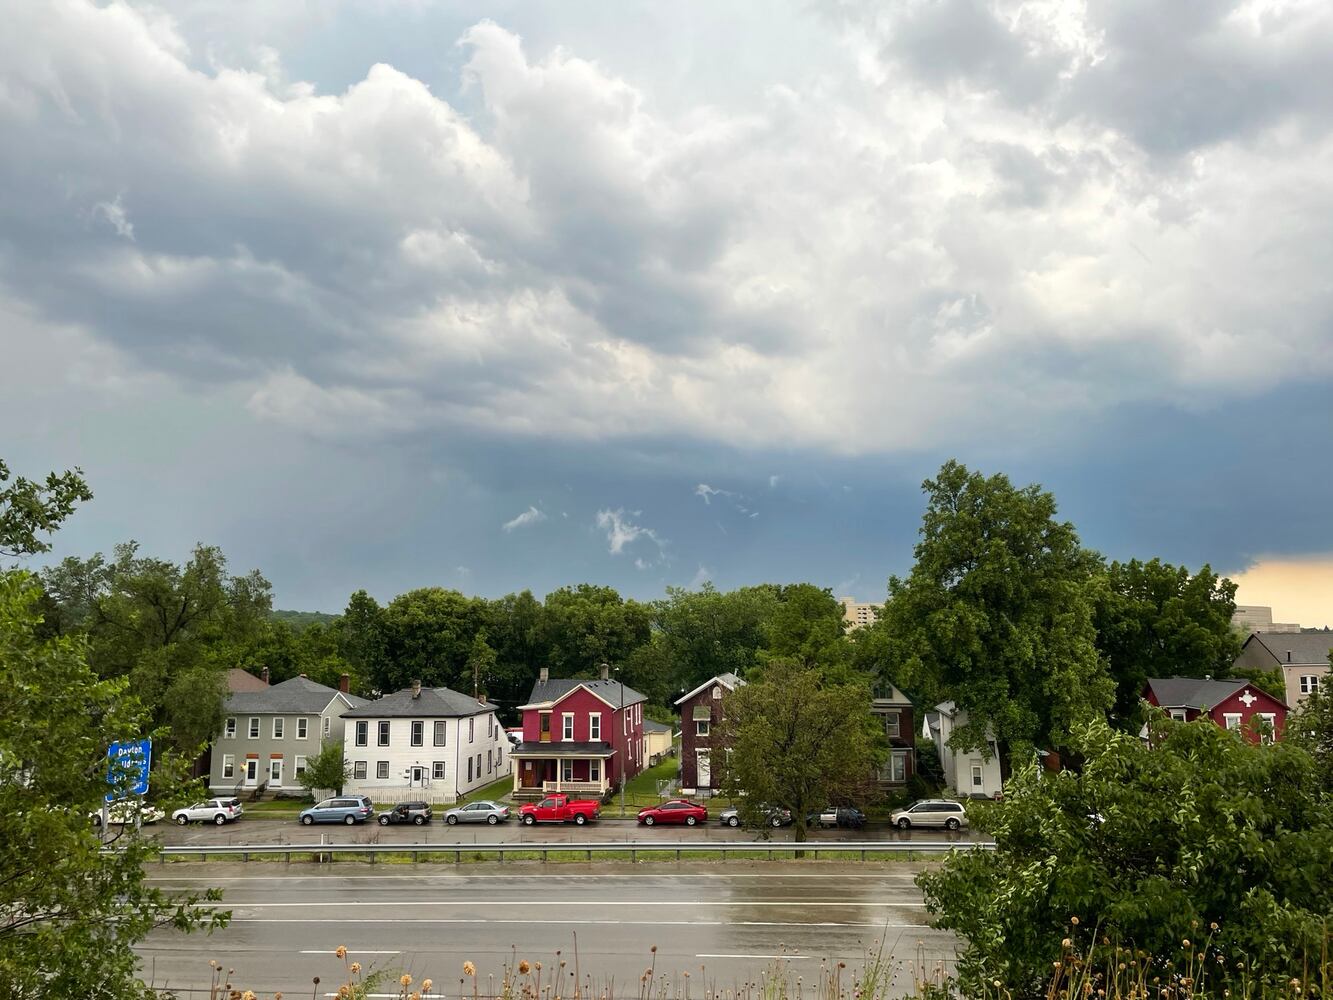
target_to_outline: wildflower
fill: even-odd
[[[1076,916],[1072,916],[1070,919],[1071,924],[1075,926],[1079,926],[1079,918]]]
[[[283,993],[280,991],[274,993],[274,1000],[283,1000]]]
[[[400,978],[400,986],[405,987],[410,986],[412,982],[412,975],[404,973]]]
[[[428,992],[432,989],[433,983],[432,979],[427,978],[422,981],[421,986],[423,991]]]
[[[1187,949],[1192,948],[1191,942],[1187,938],[1182,941],[1182,946]]]
[[[346,946],[340,945],[335,949],[334,953],[337,958],[341,959],[345,958],[347,954]]]
[[[1064,938],[1062,941],[1062,947],[1066,949],[1070,948],[1072,946],[1072,942],[1070,938]]]
[[[242,1000],[257,1000],[256,994],[250,990],[246,990],[242,995]]]
[[[518,972],[524,975],[528,974],[531,968],[529,962],[526,960],[521,960],[518,964]]]
[[[474,964],[469,960],[464,962],[463,967],[463,971],[466,976],[476,976],[476,970]]]
[[[1216,932],[1219,928],[1218,922],[1211,922],[1209,926],[1211,932]]]
[[[361,964],[358,962],[353,962],[350,967],[350,971],[354,974],[358,974],[361,970]]]
[[[650,947],[650,952],[654,954],[655,954],[657,950],[657,946],[655,944]]]

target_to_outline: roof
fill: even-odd
[[[581,686],[612,707],[626,706],[647,701],[647,697],[615,680],[589,679],[553,679],[539,680],[534,684],[526,704],[518,707],[529,708],[554,704]]]
[[[740,686],[744,686],[746,682],[733,673],[727,672],[714,676],[680,698],[676,700],[675,704],[679,705],[692,698],[715,684],[720,684],[730,691],[734,691]]]
[[[1255,631],[1245,643],[1253,641],[1263,646],[1279,663],[1328,665],[1333,643],[1333,632],[1304,632],[1296,633]]]
[[[1246,679],[1229,679],[1221,680],[1175,677],[1171,678],[1149,678],[1146,687],[1153,692],[1160,707],[1171,707],[1201,709],[1214,707],[1242,688],[1253,685]]]
[[[672,732],[672,726],[659,723],[645,718],[642,723],[642,727],[645,733],[659,733],[664,732],[668,733]]]
[[[912,707],[913,704],[901,690],[890,682],[887,693],[878,694],[872,698],[872,706],[879,706],[892,707],[899,706]]]
[[[350,705],[362,704],[364,700],[347,694],[342,694],[336,689],[317,683],[304,676],[298,676],[274,685],[265,687],[259,690],[233,692],[226,701],[224,708],[227,713],[278,714],[318,714],[323,712],[335,698],[342,697]]]
[[[609,758],[615,754],[615,750],[606,742],[572,742],[553,741],[549,742],[523,742],[510,749],[510,757],[564,757],[568,756],[587,757],[591,756]]]
[[[469,696],[445,687],[428,687],[422,686],[418,697],[414,697],[412,688],[405,688],[384,696],[377,700],[364,703],[341,716],[346,719],[468,717],[497,710],[497,706],[488,702],[483,702]]]
[[[247,691],[263,691],[268,689],[269,685],[264,679],[239,668],[229,668],[226,673],[226,680],[228,691],[232,693]]]

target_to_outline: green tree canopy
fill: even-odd
[[[329,743],[318,753],[308,758],[305,771],[299,775],[298,780],[303,787],[310,791],[323,790],[330,790],[335,794],[341,794],[344,784],[351,776],[351,769],[344,757],[344,747],[342,743]]]
[[[984,749],[988,726],[1001,746],[1039,746],[1059,743],[1074,724],[1108,710],[1115,690],[1099,659],[1088,584],[1097,559],[1082,548],[1072,524],[1057,521],[1055,498],[1034,485],[1016,489],[1003,474],[986,478],[951,460],[924,486],[928,499],[913,569],[907,579],[891,578],[883,632],[887,639],[883,665],[888,679],[930,700],[949,697],[968,712],[968,721],[952,738],[961,749]]]
[[[759,825],[758,811],[764,803],[788,808],[793,812],[795,840],[806,840],[807,815],[828,805],[863,801],[873,776],[888,754],[881,733],[868,712],[871,694],[865,683],[836,684],[827,682],[819,671],[790,660],[775,660],[768,664],[762,681],[750,683],[724,696],[719,744],[730,748],[724,759],[713,761],[729,794],[743,798],[743,813],[750,824]]]
[[[385,692],[401,689],[417,679],[429,686],[447,686],[460,691],[471,691],[471,678],[468,662],[473,640],[485,622],[485,602],[448,589],[431,587],[412,590],[400,595],[384,607],[380,620],[383,655],[376,658],[371,676],[377,687]]]
[[[10,483],[11,473],[7,464],[0,459],[0,532],[0,556],[19,557],[49,551],[51,545],[39,537],[54,532],[75,509],[78,504],[92,499],[92,494],[78,469],[61,473],[52,472],[40,483],[19,476]]]
[[[614,588],[580,583],[575,587],[564,587],[546,596],[542,620],[543,642],[552,676],[575,677],[594,675],[601,661],[619,665],[625,662],[633,651],[650,640],[651,609],[636,601],[622,598]]]
[[[1333,796],[1333,688],[1324,686],[1309,694],[1288,717],[1284,731],[1284,741],[1305,750],[1314,759],[1319,780],[1326,796]]]
[[[1276,984],[1302,973],[1304,961],[1318,962],[1333,898],[1333,806],[1319,794],[1319,777],[1310,755],[1294,744],[1254,745],[1204,719],[1184,725],[1157,718],[1152,746],[1099,720],[1077,728],[1070,743],[1086,760],[1081,773],[1048,774],[1029,763],[1012,775],[1003,802],[976,806],[972,824],[995,836],[996,850],[951,854],[938,870],[918,876],[936,925],[959,932],[964,942],[958,966],[964,992],[999,980],[999,995],[1038,996],[1076,916],[1084,928],[1162,958],[1178,954],[1182,941],[1211,935],[1221,953],[1250,963],[1250,973]]]

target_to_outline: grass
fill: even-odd
[[[264,816],[270,816],[295,817],[299,812],[313,803],[312,799],[300,800],[285,800],[273,800],[251,803],[243,802],[244,813],[248,815],[253,814]]]
[[[509,793],[513,787],[513,779],[511,774],[489,785],[479,789],[459,799],[455,805],[446,808],[454,808],[465,805],[478,800],[499,800]]]

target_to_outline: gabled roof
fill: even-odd
[[[913,704],[902,691],[890,682],[886,693],[876,695],[872,699],[872,706],[897,707],[913,707]]]
[[[240,691],[232,693],[225,702],[225,712],[237,714],[320,714],[337,698],[344,699],[349,706],[362,704],[364,700],[318,683],[302,676],[298,676],[277,684],[253,691]]]
[[[1170,678],[1150,678],[1147,682],[1147,689],[1153,693],[1159,706],[1165,708],[1186,708],[1198,710],[1212,709],[1244,687],[1249,687],[1259,695],[1270,700],[1276,700],[1253,686],[1251,682],[1243,678],[1222,680],[1174,677]]]
[[[725,672],[711,678],[680,698],[676,700],[675,704],[679,705],[691,699],[700,693],[718,683],[730,691],[735,691],[739,686],[743,686],[747,683],[732,672]]]
[[[414,697],[412,688],[405,688],[387,695],[377,700],[364,703],[350,711],[342,714],[343,719],[467,717],[498,710],[496,706],[445,687],[432,688],[422,686],[418,697]]]
[[[554,679],[539,680],[535,683],[526,704],[519,706],[520,709],[551,707],[578,689],[583,688],[612,708],[617,708],[647,701],[647,697],[615,680],[587,679]]]
[[[1246,641],[1245,646],[1254,641],[1269,652],[1279,664],[1328,665],[1330,652],[1333,648],[1333,632],[1310,632],[1292,633],[1255,631]]]
[[[227,690],[232,693],[251,691],[266,691],[270,685],[263,679],[240,668],[229,668],[226,673]]]
[[[672,733],[672,727],[668,725],[662,724],[646,718],[643,721],[642,726],[645,733],[659,733],[663,732],[668,733]]]

